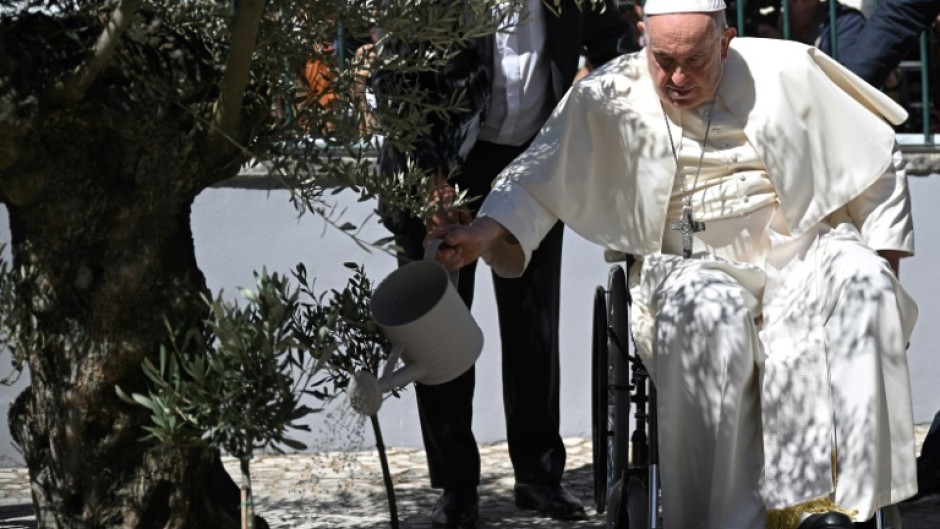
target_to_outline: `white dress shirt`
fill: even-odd
[[[550,103],[550,68],[545,50],[546,38],[543,9],[540,0],[528,0],[522,12],[511,11],[508,3],[503,5],[504,12],[498,14],[506,28],[496,33],[493,57],[494,75],[491,97],[480,132],[480,140],[498,144],[519,146],[532,139],[544,123],[552,109]]]

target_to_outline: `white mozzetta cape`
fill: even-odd
[[[534,219],[506,214],[506,202],[519,200],[508,191],[519,184],[548,212],[587,239],[602,246],[640,256],[659,253],[675,168],[660,104],[649,74],[645,50],[613,60],[570,90],[528,150],[503,171],[488,199],[495,207],[483,206],[480,214],[498,220],[518,238],[525,253],[524,262],[517,251],[485,256],[496,272],[506,276],[518,276],[554,219]],[[718,92],[764,163],[776,189],[791,234],[800,235],[863,192],[891,166],[895,134],[888,122],[899,124],[908,116],[902,108],[814,47],[772,39],[738,38],[732,40]]]

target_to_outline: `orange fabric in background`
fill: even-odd
[[[324,61],[311,59],[306,62],[304,70],[304,77],[308,86],[308,96],[311,101],[316,101],[320,106],[325,108],[335,102],[338,97],[336,93],[330,89],[334,77],[333,73]]]

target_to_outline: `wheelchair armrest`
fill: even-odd
[[[605,262],[610,263],[616,263],[623,262],[627,259],[628,255],[627,253],[616,250],[604,249],[604,258]]]

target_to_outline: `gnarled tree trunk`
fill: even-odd
[[[176,446],[139,441],[149,420],[145,409],[120,401],[114,389],[147,393],[141,362],[146,356],[154,360],[168,337],[165,321],[178,326],[199,324],[207,310],[199,295],[206,292],[205,280],[196,263],[189,213],[195,196],[208,185],[229,175],[241,162],[237,155],[209,155],[206,148],[207,134],[197,118],[177,104],[154,104],[154,94],[140,96],[140,87],[148,84],[147,76],[165,76],[158,65],[133,63],[155,57],[142,53],[125,56],[121,68],[107,69],[82,101],[62,106],[42,99],[18,108],[0,108],[1,150],[6,156],[0,167],[0,199],[9,210],[14,265],[32,267],[36,275],[17,296],[34,313],[44,343],[24,351],[33,384],[16,401],[10,412],[11,429],[29,467],[38,526],[50,528],[239,528],[239,490],[222,467],[218,453],[194,446]],[[30,39],[6,34],[7,53]],[[40,24],[29,30],[38,35],[53,26]],[[55,45],[50,37],[42,45]]]

